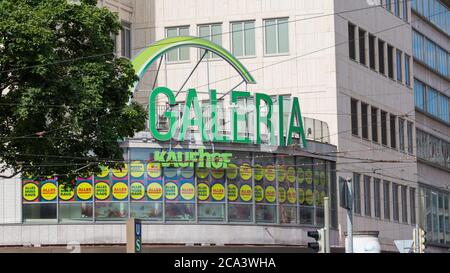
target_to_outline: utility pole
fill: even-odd
[[[346,252],[349,253],[353,253],[353,214],[354,208],[353,203],[354,205],[353,198],[353,191],[352,182],[351,178],[347,178],[346,180],[348,191],[348,201],[349,205],[347,211],[347,236],[348,248]]]
[[[324,235],[325,249],[325,253],[330,253],[330,206],[329,197],[324,197],[324,221]]]

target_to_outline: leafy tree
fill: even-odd
[[[24,173],[36,176],[58,175],[63,181],[69,181],[77,175],[85,175],[99,171],[99,163],[107,160],[106,164],[111,167],[120,167],[123,156],[119,141],[144,128],[146,114],[141,106],[131,101],[132,94],[129,90],[137,79],[129,61],[113,55],[114,45],[110,35],[117,34],[121,28],[118,17],[107,9],[97,7],[95,0],[82,0],[80,4],[73,4],[66,0],[0,0],[0,165],[0,171],[13,170],[13,175]]]

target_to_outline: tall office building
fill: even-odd
[[[450,120],[449,116],[450,76],[450,1],[426,0],[414,0],[412,5],[413,56],[414,60],[414,87],[415,97],[418,171],[417,178],[419,185],[420,225],[426,230],[429,249],[438,251],[448,249],[450,244],[449,201],[450,179]]]

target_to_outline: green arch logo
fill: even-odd
[[[208,50],[219,56],[230,64],[242,77],[248,84],[255,84],[256,82],[253,77],[240,61],[224,48],[210,41],[201,38],[189,36],[180,36],[178,37],[174,37],[168,38],[158,41],[145,49],[134,58],[132,64],[136,72],[140,79],[142,78],[150,66],[160,57],[164,54],[169,51],[183,46],[200,48]],[[138,83],[137,82],[132,89],[133,93],[137,87]]]

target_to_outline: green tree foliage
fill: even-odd
[[[120,147],[120,140],[133,135],[137,131],[144,129],[146,115],[144,110],[140,105],[130,102],[132,95],[129,89],[137,79],[129,61],[113,55],[114,45],[110,35],[117,34],[121,27],[117,16],[105,8],[100,8],[95,5],[96,1],[82,0],[80,4],[72,4],[66,0],[0,0],[0,144],[0,170],[13,169],[15,173],[26,173],[35,176],[57,175],[68,182],[76,176],[99,171],[99,162],[106,160],[109,167],[120,167],[123,153]]]

